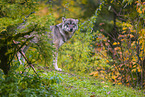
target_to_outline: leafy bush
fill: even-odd
[[[96,20],[97,15],[99,12],[97,8],[95,15],[90,18],[89,20],[82,23],[83,22],[80,22],[78,31],[76,31],[76,32],[72,39],[63,45],[60,49],[60,51],[58,61],[60,66],[66,70],[71,71],[77,72],[80,73],[89,73],[97,69],[97,67],[100,67],[100,69],[104,67],[109,67],[109,65],[107,65],[106,59],[102,58],[101,55],[101,54],[96,55],[94,52],[95,52],[93,46],[94,43],[92,41],[93,39],[97,39],[98,42],[103,40],[99,38],[99,34],[101,37],[102,35],[101,33],[100,35],[98,31],[94,32],[93,28]],[[99,8],[101,8],[102,5],[101,4]],[[103,50],[102,52],[104,52]]]
[[[49,73],[39,72],[38,75],[33,73],[33,72],[30,68],[30,66],[27,70],[24,66],[21,66],[14,70],[15,67],[11,67],[13,68],[13,71],[10,71],[9,75],[4,75],[2,71],[0,71],[0,86],[1,84],[0,91],[0,95],[3,97],[7,96],[10,97],[21,97],[19,96],[25,97],[29,96],[28,97],[32,96],[37,97],[57,96],[60,94],[58,93],[53,89],[53,85],[57,84],[62,81],[62,80],[61,76],[56,75]],[[40,75],[42,76],[37,76]]]
[[[101,43],[100,42],[101,47],[98,46],[93,49],[99,48],[103,50],[107,53],[105,56],[106,60],[108,60],[108,64],[112,67],[107,70],[106,69],[107,75],[106,79],[110,79],[111,82],[120,84],[124,84],[128,86],[138,87],[143,88],[145,83],[145,68],[144,64],[145,60],[144,56],[145,54],[144,46],[145,44],[144,37],[143,32],[144,34],[144,27],[143,18],[144,20],[143,10],[141,10],[143,6],[143,2],[139,1],[129,1],[127,0],[123,2],[122,3],[118,1],[105,1],[105,5],[103,9],[97,19],[100,19],[104,13],[104,9],[108,12],[112,11],[115,15],[112,20],[111,18],[104,19],[98,23],[96,28],[105,35],[107,39]],[[116,12],[118,12],[122,14],[122,18],[120,18]],[[97,76],[97,71],[90,74],[96,74]],[[129,14],[130,11],[135,14]],[[126,3],[128,7],[124,7],[125,5]],[[120,8],[118,11],[118,6],[120,6]],[[108,30],[108,27],[110,27],[110,30]],[[119,12],[120,9],[123,10]],[[132,5],[136,4],[136,6]],[[101,48],[106,48],[104,49]],[[109,56],[110,58],[107,57]]]
[[[27,43],[28,46],[30,46],[30,49],[29,47],[27,53],[26,51],[26,56],[30,62],[35,63],[44,64],[48,66],[52,63],[53,52],[51,51],[54,50],[50,41],[52,41],[49,36],[51,31],[49,30],[50,26],[54,24],[54,18],[52,15],[40,16],[39,16],[36,14],[32,15],[27,19],[27,20],[26,24],[21,25],[23,29],[19,29],[19,32],[23,32],[29,30],[30,30],[34,27],[31,25],[36,25],[34,32],[33,31],[31,36],[31,33],[29,37],[34,37],[33,40],[31,40],[28,42]]]
[[[29,2],[21,1],[17,0],[13,1],[3,1],[5,0],[1,1],[1,8],[0,12],[1,14],[0,19],[1,23],[0,28],[0,39],[1,43],[0,48],[1,55],[0,56],[0,68],[5,72],[3,73],[8,74],[9,69],[10,71],[10,66],[14,57],[18,52],[24,45],[29,45],[30,41],[32,42],[32,38],[37,37],[37,43],[34,43],[37,52],[34,51],[35,55],[37,55],[37,58],[42,59],[42,57],[45,61],[51,60],[52,56],[52,48],[49,43],[50,39],[44,35],[47,32],[49,32],[49,26],[53,24],[54,24],[54,17],[50,13],[51,6],[45,4],[45,0],[43,2],[39,2],[39,0],[33,0]],[[45,8],[45,12],[43,13],[41,13],[44,8]],[[38,57],[38,54],[35,54],[39,51],[40,52]],[[27,55],[27,57],[30,57],[30,55]],[[41,49],[45,49],[45,51],[43,50]],[[36,59],[32,60],[35,61],[35,60]],[[15,44],[14,42],[15,40]]]

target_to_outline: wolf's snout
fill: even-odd
[[[74,30],[71,28],[70,31],[71,32]]]

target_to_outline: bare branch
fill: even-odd
[[[24,53],[25,52],[22,52],[21,48],[19,51],[20,53],[24,58],[27,62],[28,64],[38,76],[40,78],[38,74],[33,66],[33,65],[27,58]],[[16,44],[16,43],[13,39],[13,43]],[[19,45],[18,47],[20,48]]]

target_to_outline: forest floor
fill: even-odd
[[[95,78],[92,76],[90,76],[87,74],[78,75],[76,72],[75,74],[63,72],[52,71],[47,73],[51,74],[49,75],[54,75],[60,77],[61,77],[61,82],[57,84],[53,84],[53,86],[52,86],[56,91],[59,95],[61,97],[145,97],[145,91],[143,90],[137,90],[130,87],[128,87],[121,85],[117,85],[107,81]]]

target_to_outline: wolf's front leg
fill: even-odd
[[[57,64],[57,60],[58,54],[59,53],[55,52],[53,63],[55,70],[59,71],[63,71],[62,70],[61,68],[58,68]]]

